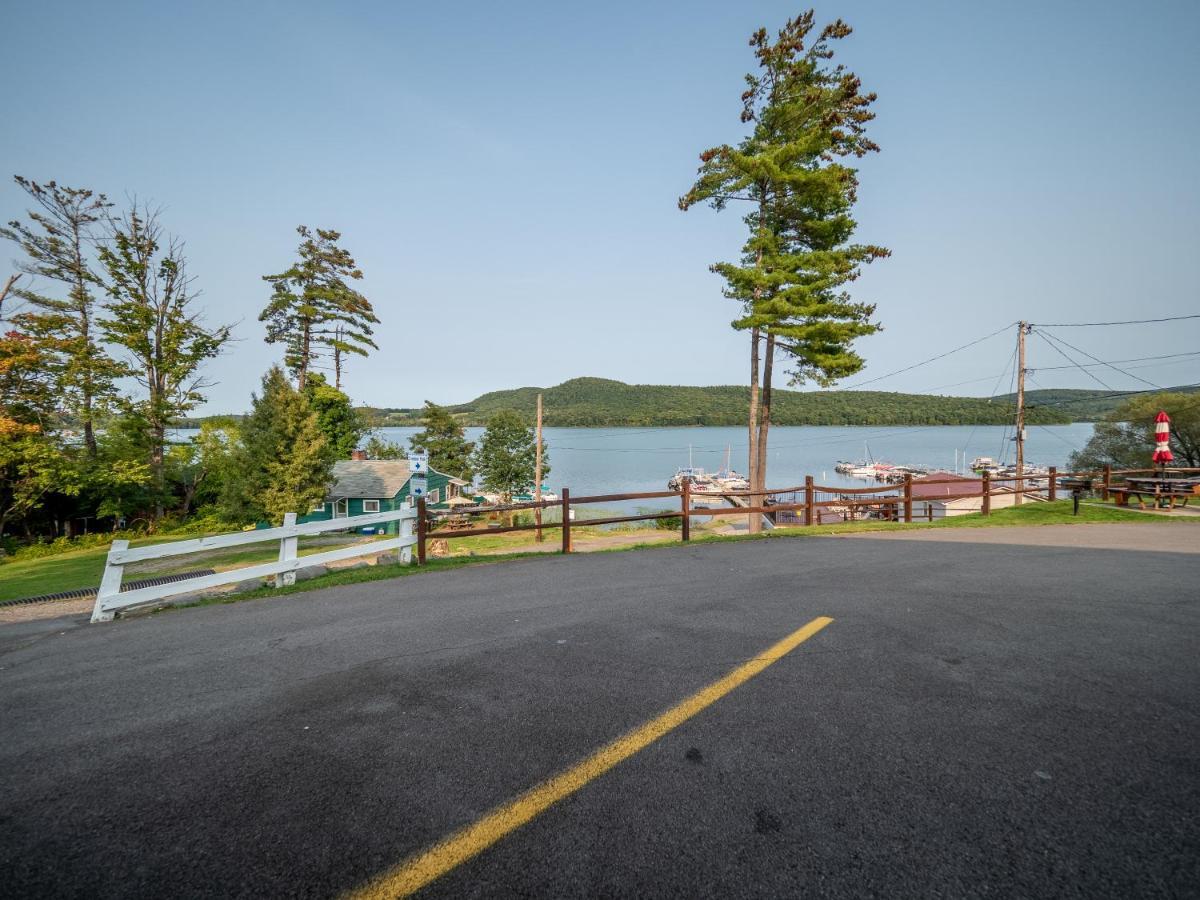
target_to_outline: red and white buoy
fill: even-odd
[[[1169,447],[1170,433],[1170,418],[1164,411],[1160,411],[1157,415],[1155,421],[1155,437],[1156,445],[1152,459],[1154,464],[1164,466],[1173,461],[1173,455]]]

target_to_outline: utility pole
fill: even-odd
[[[1026,367],[1026,343],[1025,338],[1031,329],[1025,321],[1019,321],[1018,327],[1017,407],[1016,416],[1016,487],[1015,504],[1023,503],[1023,492],[1025,425],[1025,402],[1024,398]]]
[[[543,450],[542,433],[542,423],[543,413],[542,396],[540,392],[537,397],[536,430],[536,453],[534,498],[536,502],[540,504],[542,497],[541,491]],[[535,508],[535,518],[537,527],[536,536],[536,542],[543,542],[544,536],[541,528],[542,522],[542,510],[540,505]]]

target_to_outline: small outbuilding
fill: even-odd
[[[959,476],[952,473],[936,472],[912,480],[913,515],[915,519],[926,518],[940,518],[982,512],[983,479]],[[1013,506],[1015,501],[1015,493],[1009,486],[993,485],[990,508],[994,510]],[[976,496],[958,497],[962,494],[975,494]]]

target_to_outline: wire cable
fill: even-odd
[[[1066,323],[1029,323],[1038,327],[1087,327],[1133,325],[1179,321],[1193,319],[1200,319],[1200,314],[1150,319],[1102,322]]]
[[[1116,389],[1106,383],[1088,369],[1073,359],[1052,340],[1050,335],[1043,330],[1037,330],[1036,332],[1050,348],[1076,367],[1086,375],[1094,380],[1107,390],[1112,391]]]
[[[1040,334],[1054,342],[1062,344],[1072,349],[1097,363],[1102,364],[1115,371],[1128,377],[1141,382],[1157,389],[1162,390],[1161,386],[1138,376],[1133,375],[1126,371],[1115,366],[1110,363],[1106,363],[1057,336],[1051,334],[1043,329]]]
[[[991,333],[966,344],[923,361],[877,377],[842,387],[841,390],[851,390],[889,378],[895,375],[904,373],[947,357],[951,355],[979,344],[1008,330],[1016,323],[1011,323]]]

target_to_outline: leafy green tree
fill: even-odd
[[[849,214],[857,195],[857,170],[838,161],[848,156],[861,157],[880,148],[864,134],[876,95],[862,93],[860,79],[840,65],[831,66],[832,43],[852,33],[840,19],[826,26],[806,45],[815,25],[812,10],[786,22],[773,44],[762,28],[750,40],[759,64],[760,73],[747,75],[741,119],[752,131],[737,147],[722,145],[703,152],[697,182],[678,204],[685,210],[702,201],[722,210],[731,199],[751,204],[745,219],[750,234],[738,263],[718,263],[711,268],[726,280],[725,294],[742,305],[743,313],[732,326],[751,332],[750,481],[759,490],[765,486],[768,434],[771,412],[774,351],[779,345],[794,361],[793,382],[813,380],[824,386],[859,370],[864,362],[850,347],[856,338],[876,332],[873,305],[853,301],[844,287],[859,276],[860,266],[890,254],[884,247],[848,243],[857,225]],[[764,338],[761,379],[759,388],[760,343]]]
[[[1153,467],[1152,458],[1155,441],[1155,416],[1161,409],[1171,417],[1171,446],[1177,467],[1200,467],[1200,399],[1194,394],[1164,392],[1132,398],[1097,423],[1093,435],[1083,449],[1072,454],[1068,464],[1074,471],[1095,471],[1109,464],[1115,469],[1148,469]]]
[[[263,378],[261,394],[253,396],[252,410],[242,423],[240,446],[235,450],[232,474],[222,493],[222,511],[232,521],[251,521],[266,520],[279,524],[286,512],[305,513],[323,500],[332,481],[332,464],[318,420],[305,395],[292,387],[280,367],[274,365]]]
[[[469,481],[473,476],[472,463],[473,443],[466,440],[463,425],[450,414],[448,410],[430,401],[426,401],[422,413],[423,430],[410,438],[411,449],[428,453],[431,467],[439,472]]]
[[[0,535],[4,534],[10,524],[27,516],[41,505],[51,493],[74,496],[80,492],[79,471],[58,443],[37,430],[0,434]]]
[[[24,520],[43,505],[52,492],[74,497],[79,491],[78,472],[67,449],[55,431],[54,361],[42,343],[16,331],[10,331],[0,337],[0,536],[14,522]]]
[[[155,210],[134,204],[121,220],[113,220],[111,239],[98,253],[108,275],[106,317],[100,323],[106,338],[126,352],[125,372],[135,378],[145,392],[143,397],[123,402],[124,414],[139,423],[145,432],[145,442],[156,495],[154,499],[155,518],[162,517],[167,491],[164,466],[167,428],[205,399],[202,390],[211,385],[198,373],[203,363],[219,354],[230,333],[231,326],[205,327],[194,307],[196,295],[180,242],[164,235]]]
[[[319,426],[326,439],[327,448],[332,460],[348,459],[367,431],[366,424],[345,393],[328,384],[324,376],[319,373],[308,373],[303,391],[311,408],[315,411]]]
[[[15,175],[15,181],[38,208],[27,211],[28,222],[12,221],[0,231],[0,236],[15,242],[25,254],[18,270],[33,277],[30,283],[12,287],[12,294],[26,302],[27,308],[11,318],[22,332],[41,343],[52,360],[59,405],[72,421],[82,427],[86,453],[96,456],[95,408],[115,395],[115,381],[121,373],[119,365],[105,352],[96,323],[97,307],[96,295],[102,284],[91,262],[97,227],[106,220],[110,204],[102,193],[62,186],[53,181],[42,184]],[[66,296],[51,296],[36,289],[41,280],[60,285]]]
[[[231,477],[235,466],[234,456],[241,439],[240,425],[230,417],[203,421],[199,433],[189,443],[171,446],[167,456],[168,479],[178,494],[178,516],[185,518],[195,509],[213,505],[219,501],[223,486]]]
[[[481,475],[484,488],[499,493],[508,501],[512,494],[529,488],[534,482],[536,466],[536,436],[533,428],[514,410],[501,410],[493,415],[473,456],[475,470]],[[549,458],[543,447],[543,478],[550,474]]]
[[[394,442],[388,441],[376,433],[372,433],[364,447],[368,459],[384,460],[406,459],[407,453],[403,446]]]
[[[371,303],[347,282],[363,279],[363,275],[350,252],[338,245],[341,235],[338,231],[299,226],[297,230],[302,239],[298,249],[299,260],[281,274],[262,276],[273,288],[272,298],[258,319],[267,325],[267,343],[284,343],[286,365],[296,378],[298,387],[304,389],[310,367],[323,348],[334,353],[336,376],[335,387],[340,389],[343,358],[346,354],[367,355],[370,349],[378,349],[372,338],[372,325],[379,323]]]

